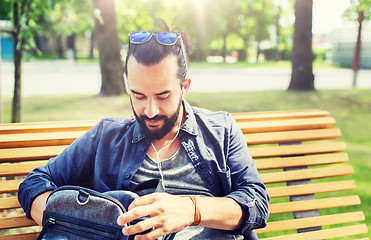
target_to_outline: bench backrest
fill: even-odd
[[[335,120],[327,111],[315,110],[304,110],[302,111],[286,111],[243,113],[237,113],[233,114],[243,133],[261,177],[267,186],[269,194],[272,199],[270,204],[271,216],[266,228],[256,230],[260,239],[328,239],[349,236],[357,236],[366,238],[367,230],[366,224],[362,223],[365,219],[363,212],[359,211],[350,212],[349,207],[360,204],[359,196],[349,194],[349,190],[355,189],[355,181],[346,176],[353,173],[353,169],[349,164],[345,164],[348,160],[344,143],[335,139],[341,136],[340,129],[334,128]],[[75,139],[92,127],[97,121],[66,122],[7,124],[0,125],[0,229],[14,235],[0,236],[0,239],[35,239],[40,228],[35,226],[34,222],[25,218],[16,197],[16,193],[19,185],[30,171],[36,167],[46,163],[48,159],[60,153]]]

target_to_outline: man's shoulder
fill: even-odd
[[[199,121],[209,122],[214,124],[223,125],[230,125],[231,121],[233,121],[231,114],[225,111],[213,111],[208,109],[196,107],[192,106],[192,110],[194,114],[196,119]]]
[[[120,129],[124,128],[128,128],[133,125],[135,121],[135,117],[131,115],[131,116],[110,117],[108,117],[101,119],[98,125],[103,128],[106,129],[115,129],[120,128]]]

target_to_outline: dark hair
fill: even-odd
[[[148,42],[141,44],[130,44],[129,42],[129,47],[125,63],[125,75],[128,75],[127,67],[128,61],[130,56],[133,56],[140,63],[149,66],[158,63],[171,54],[177,57],[178,61],[178,76],[182,83],[184,83],[187,72],[187,66],[185,63],[180,41],[179,39],[174,45],[167,46],[159,44],[154,36]],[[186,59],[190,55],[192,46],[188,36],[183,32],[178,29],[173,30],[181,34],[182,39],[185,49],[186,55]]]

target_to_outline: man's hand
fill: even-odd
[[[154,193],[135,199],[130,205],[127,212],[120,216],[117,220],[118,224],[121,226],[141,217],[149,216],[150,217],[133,225],[123,228],[123,235],[130,235],[137,234],[153,228],[153,230],[143,235],[137,235],[135,239],[155,239],[164,235],[179,231],[193,223],[194,219],[194,207],[193,203],[189,197],[184,197],[176,196],[164,193]]]

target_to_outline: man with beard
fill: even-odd
[[[66,184],[73,185],[89,182],[90,187],[101,192],[113,190],[127,190],[135,192],[140,184],[152,179],[160,179],[162,192],[151,193],[137,192],[140,196],[131,203],[127,212],[118,218],[117,223],[122,226],[136,219],[148,216],[145,220],[123,228],[123,235],[138,234],[135,239],[156,239],[162,236],[167,239],[257,239],[253,229],[265,226],[269,212],[268,205],[269,197],[249,154],[243,134],[229,113],[223,112],[214,112],[190,106],[184,99],[192,81],[187,77],[187,58],[190,52],[190,44],[185,34],[177,32],[158,32],[136,31],[129,34],[129,48],[125,66],[126,81],[134,116],[125,118],[110,118],[104,119],[84,135],[76,140],[58,156],[50,160],[47,165],[33,170],[19,188],[19,199],[28,217],[40,224],[47,197],[53,189]]]

